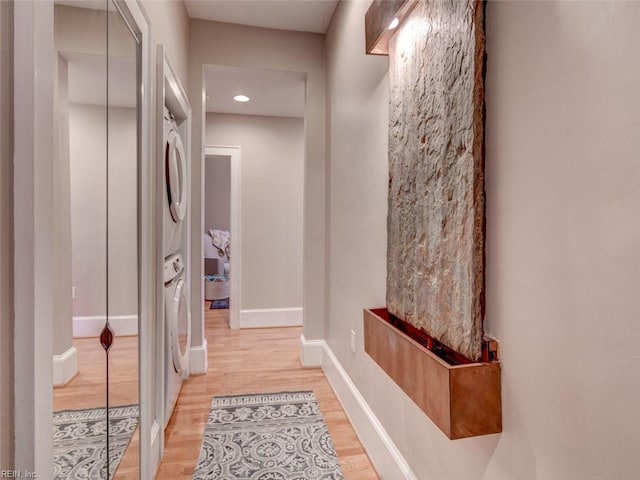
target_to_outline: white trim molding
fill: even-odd
[[[301,334],[301,363],[305,366],[314,366],[319,356],[323,372],[340,403],[373,465],[381,478],[412,480],[418,479],[406,460],[371,409],[366,401],[326,342],[322,340],[307,340]]]
[[[77,349],[73,346],[60,355],[53,355],[53,387],[66,385],[78,372],[78,366]]]
[[[208,369],[207,342],[206,338],[203,338],[203,346],[192,346],[190,350],[190,359],[189,374],[206,374]]]
[[[153,474],[152,478],[156,477],[161,461],[161,444],[163,440],[164,436],[158,422],[154,420],[151,427],[150,439],[150,464]]]
[[[303,307],[297,307],[295,308],[262,309],[246,310],[240,311],[240,328],[261,328],[284,327],[303,326]]]
[[[317,368],[322,366],[323,352],[326,345],[325,340],[306,340],[304,334],[301,334],[300,339],[300,361],[303,368]]]
[[[77,338],[92,337],[99,337],[106,323],[106,316],[78,316],[73,318],[73,337]],[[138,334],[138,315],[122,315],[120,316],[109,316],[109,323],[114,332],[115,337],[122,336],[132,336]]]

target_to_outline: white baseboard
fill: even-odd
[[[322,341],[323,351],[322,368],[333,390],[336,395],[381,479],[396,479],[417,480],[416,476],[407,462],[381,424],[326,342]]]
[[[106,316],[78,316],[73,318],[73,336],[78,338],[87,337],[98,337],[104,328],[106,321]],[[114,332],[115,336],[128,336],[137,335],[138,331],[138,319],[137,315],[122,315],[120,316],[110,316],[109,321],[110,325]]]
[[[240,315],[240,328],[258,328],[281,327],[303,326],[303,308],[299,307],[297,308],[263,309],[249,310],[241,310]]]
[[[306,340],[304,334],[301,334],[300,339],[300,361],[303,368],[313,368],[322,366],[323,352],[326,345],[325,340]]]
[[[53,386],[62,386],[67,384],[78,372],[78,368],[77,349],[73,346],[62,354],[58,355],[53,355]]]
[[[208,368],[207,345],[206,337],[205,339],[204,337],[202,346],[191,347],[190,352],[190,363],[189,367],[190,371],[189,374],[206,374]]]

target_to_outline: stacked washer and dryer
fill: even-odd
[[[172,112],[165,105],[164,112],[164,217],[163,221],[164,227],[163,243],[165,263],[163,268],[165,324],[165,350],[164,354],[165,388],[164,428],[166,428],[174,409],[183,381],[189,375],[189,355],[191,344],[191,326],[190,303],[185,261],[187,244],[186,223],[188,191],[188,178],[187,159],[180,129]]]

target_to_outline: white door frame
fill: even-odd
[[[205,201],[205,173],[207,157],[212,156],[221,156],[230,157],[230,198],[230,248],[231,252],[230,261],[230,297],[229,328],[234,329],[240,329],[240,313],[241,291],[240,287],[241,265],[241,232],[240,223],[241,187],[240,176],[241,148],[237,146],[227,146],[205,145],[202,169],[202,190],[201,200],[202,204],[200,234],[206,233],[204,223]],[[203,242],[200,242],[200,258],[204,264],[204,251]]]
[[[52,372],[52,286],[55,280],[51,257],[53,232],[52,187],[53,112],[54,8],[53,2],[21,2],[14,2],[14,103],[21,108],[14,108],[14,264],[19,267],[14,270],[14,336],[16,348],[14,354],[15,397],[14,424],[15,451],[13,469],[20,471],[30,471],[45,479],[53,470],[53,440],[51,435],[53,419]],[[140,480],[152,480],[160,458],[153,459],[150,446],[154,425],[152,378],[141,373],[154,366],[152,336],[154,319],[153,294],[153,240],[152,193],[153,163],[151,159],[151,79],[150,75],[151,47],[150,23],[139,0],[115,0],[120,12],[131,21],[141,40],[139,55],[141,81],[139,121],[140,183],[138,212],[140,216],[138,226],[140,247],[139,270],[139,309]]]

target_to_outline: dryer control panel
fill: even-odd
[[[164,283],[166,284],[170,282],[184,271],[184,266],[183,261],[181,255],[177,254],[169,257],[165,260],[164,270],[163,275]]]

